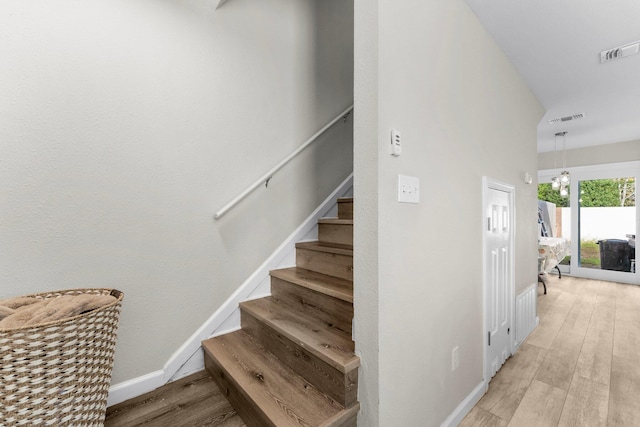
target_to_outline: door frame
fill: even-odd
[[[640,176],[640,161],[630,161],[593,165],[581,166],[566,168],[571,173],[570,192],[571,220],[571,254],[570,275],[577,277],[599,280],[611,281],[629,284],[640,285],[640,272],[636,267],[636,273],[622,272],[583,268],[579,266],[579,201],[578,182],[586,180],[631,176],[636,177],[636,192],[637,190],[637,180]],[[557,174],[559,169],[547,169],[538,171],[539,182],[549,182],[551,177]],[[636,202],[636,236],[640,230],[640,213]]]
[[[511,331],[509,342],[509,356],[513,355],[515,344],[516,329],[514,312],[515,300],[515,229],[516,222],[515,195],[515,186],[483,175],[482,183],[483,187],[482,192],[482,219],[481,223],[482,237],[482,281],[483,285],[482,300],[483,311],[482,320],[482,334],[481,338],[483,343],[483,377],[487,390],[491,379],[488,352],[488,345],[486,325],[488,317],[486,300],[487,302],[488,287],[486,263],[487,254],[486,219],[485,214],[486,210],[486,206],[489,200],[489,190],[495,190],[507,192],[510,207],[509,212],[509,244],[511,248],[509,256],[510,270],[508,274],[509,283],[507,287],[507,293],[506,300],[509,301],[508,314]]]

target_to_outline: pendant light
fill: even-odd
[[[562,135],[563,141],[563,160],[562,171],[559,176],[554,176],[551,181],[552,187],[555,190],[559,191],[561,197],[565,198],[568,197],[568,187],[570,183],[570,173],[566,169],[566,137],[567,131],[563,131],[555,134],[554,145],[554,169],[558,168],[557,167],[556,156],[557,158],[557,138]]]

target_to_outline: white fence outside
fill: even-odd
[[[590,207],[586,208],[582,208],[580,214],[580,219],[581,231],[580,229],[581,240],[621,239],[627,240],[626,234],[636,234],[636,207]],[[562,237],[571,240],[571,208],[561,208],[562,212]]]

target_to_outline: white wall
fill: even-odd
[[[591,165],[624,162],[640,160],[640,140],[634,140],[610,144],[567,150],[566,157],[566,161],[567,167],[587,166]],[[555,160],[560,160],[561,151],[555,154],[552,152],[538,153],[538,170],[553,169],[555,165],[560,164],[560,162],[554,163],[554,157],[557,156]]]
[[[340,123],[317,147],[309,150],[272,179],[268,189],[261,188],[217,223],[212,213],[298,146],[352,102],[353,3],[342,0],[232,0],[215,12],[210,1],[104,0],[6,0],[0,3],[0,266],[0,298],[52,289],[95,286],[116,287],[125,293],[113,381],[117,383],[160,369],[170,356],[352,170],[351,126]]]
[[[396,2],[391,0],[356,0],[355,102],[358,113],[355,128],[355,244],[358,252],[355,261],[356,346],[363,360],[360,401],[380,404],[372,409],[365,404],[359,426],[439,426],[482,381],[483,328],[482,323],[482,180],[483,174],[516,186],[516,294],[536,281],[536,238],[537,186],[523,183],[523,174],[537,171],[536,126],[544,111],[528,88],[462,0]],[[398,173],[419,177],[421,184],[420,205],[398,204],[396,200]],[[403,132],[403,154],[397,159],[387,152],[392,127]],[[460,368],[451,373],[451,349],[459,345]],[[377,309],[377,314],[362,314],[358,307]],[[375,109],[360,109],[372,99]],[[378,329],[377,337],[369,332]]]
[[[378,427],[380,406],[379,397],[379,297],[378,274],[379,265],[378,252],[379,243],[378,228],[378,121],[378,19],[378,1],[362,0],[355,1],[354,40],[355,45],[354,54],[354,108],[356,112],[354,120],[354,249],[354,332],[356,351],[361,360],[359,373],[358,398],[362,408],[358,416],[358,426]]]

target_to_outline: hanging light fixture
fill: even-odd
[[[558,168],[557,167],[556,156],[557,158],[557,138],[562,135],[563,139],[563,164],[562,168],[563,170],[560,174],[560,176],[554,176],[551,181],[552,188],[559,191],[561,197],[568,197],[568,187],[570,183],[570,175],[566,168],[566,134],[569,132],[563,131],[555,134],[554,145],[554,169]]]
[[[568,192],[567,188],[563,186],[560,190],[560,196],[564,198],[566,198],[568,196]]]

